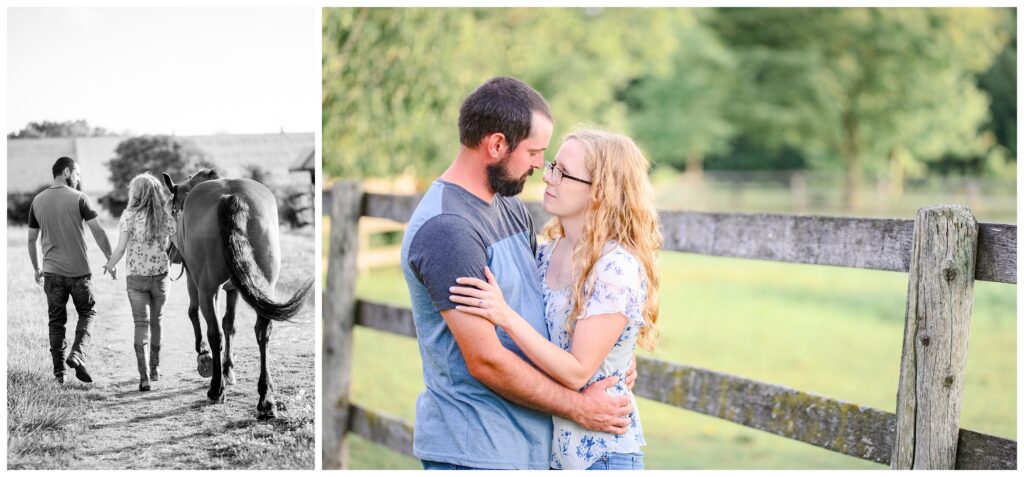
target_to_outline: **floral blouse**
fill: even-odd
[[[646,276],[638,260],[615,242],[609,241],[604,250],[604,254],[597,262],[585,288],[585,292],[594,291],[577,322],[591,316],[612,313],[623,313],[627,318],[627,324],[617,341],[598,369],[583,388],[612,375],[619,377],[619,383],[607,389],[610,395],[629,395],[634,411],[628,416],[631,422],[626,433],[622,435],[589,431],[574,422],[553,415],[553,438],[550,466],[555,469],[586,469],[607,453],[640,453],[640,446],[645,445],[635,398],[625,385],[625,375],[632,359],[639,331],[644,322],[642,313],[647,291]],[[550,255],[558,240],[539,245],[537,257],[545,303],[545,319],[551,340],[565,350],[570,352],[571,344],[565,322],[571,308],[571,286],[556,291],[549,289],[546,279]]]
[[[151,240],[145,240],[145,218],[143,213],[126,209],[121,216],[118,227],[119,232],[127,232],[129,236],[126,253],[127,275],[152,276],[168,272],[168,261],[167,250],[169,237],[176,232],[176,223],[170,214],[165,212],[165,226],[158,234],[158,238]]]

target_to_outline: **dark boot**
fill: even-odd
[[[75,370],[76,378],[85,383],[90,383],[93,381],[84,364],[80,357],[71,353],[65,361],[67,365]]]
[[[63,378],[66,369],[64,352],[61,350],[55,350],[57,351],[51,349],[51,353],[53,369],[54,375]],[[61,378],[60,382],[64,382]]]
[[[159,381],[159,361],[160,345],[151,345],[149,367],[150,380],[154,382]]]
[[[148,371],[148,363],[146,345],[136,345],[134,346],[137,361],[137,365],[140,377],[139,391],[149,391],[151,388],[150,383],[150,379]]]

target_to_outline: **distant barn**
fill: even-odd
[[[296,158],[292,166],[289,170],[293,172],[308,172],[311,184],[315,185],[315,154],[314,147],[310,145],[310,147],[302,151]]]
[[[295,217],[289,221],[295,226],[309,225],[314,223],[315,217],[314,211],[315,181],[315,148],[311,146],[301,152],[295,159],[289,171],[307,173],[309,177],[309,183],[308,187],[298,189],[287,197],[286,200],[295,213]]]

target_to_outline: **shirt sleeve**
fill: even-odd
[[[165,221],[166,227],[165,232],[167,237],[174,235],[176,232],[176,222],[173,216],[169,213],[165,213]]]
[[[119,220],[118,225],[118,231],[125,233],[129,232],[128,224],[129,218],[131,214],[127,209],[122,214]]]
[[[37,229],[40,228],[40,225],[36,218],[34,211],[34,201],[30,206],[28,216],[28,224],[29,228]]]
[[[456,278],[465,276],[474,277],[485,280],[483,272],[488,260],[486,246],[480,234],[463,218],[451,215],[439,215],[429,220],[417,230],[409,248],[408,257],[410,267],[420,281],[427,289],[433,303],[440,312],[455,308],[456,304],[449,300],[450,293],[449,288],[456,285]]]
[[[96,218],[98,214],[88,197],[84,194],[79,195],[79,205],[80,215],[82,216],[83,220],[88,221]]]
[[[633,256],[621,250],[615,250],[601,257],[597,262],[592,272],[589,287],[593,291],[584,308],[584,312],[579,319],[584,319],[591,316],[604,314],[621,313],[631,321],[643,322],[642,312],[646,299],[642,268]]]

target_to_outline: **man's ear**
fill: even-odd
[[[499,132],[486,136],[483,141],[486,151],[491,158],[496,160],[502,158],[507,152],[506,150],[508,146],[505,135]]]

